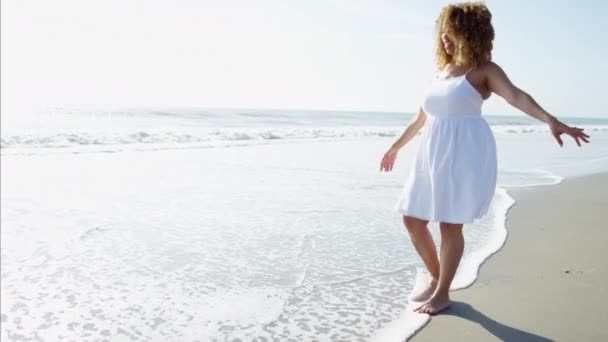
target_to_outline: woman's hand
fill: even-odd
[[[388,173],[392,170],[394,162],[395,162],[399,149],[395,148],[396,147],[391,147],[385,154],[381,162],[380,172],[381,171],[386,170]]]
[[[553,135],[561,147],[563,147],[563,142],[560,136],[561,134],[565,133],[573,137],[580,148],[581,145],[579,139],[583,140],[583,141],[589,143],[588,139],[590,136],[583,132],[584,129],[576,127],[571,127],[565,124],[554,118],[548,122],[552,135]]]

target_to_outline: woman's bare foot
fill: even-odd
[[[410,301],[419,302],[425,301],[429,299],[433,294],[436,288],[437,284],[437,280],[433,278],[431,278],[431,282],[424,287],[421,291],[410,295],[409,299]]]
[[[450,306],[451,302],[448,294],[444,295],[434,295],[426,302],[420,306],[413,310],[416,312],[421,313],[426,313],[432,315],[436,314]]]

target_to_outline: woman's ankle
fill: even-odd
[[[449,298],[449,289],[436,288],[432,296],[433,297],[442,297]]]

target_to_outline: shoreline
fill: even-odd
[[[508,193],[516,202],[506,214],[507,239],[501,249],[481,264],[477,279],[468,287],[451,292],[452,307],[433,317],[408,340],[415,341],[532,341],[575,340],[608,340],[608,331],[602,329],[602,322],[608,321],[608,315],[600,304],[608,301],[608,292],[603,285],[608,279],[607,262],[601,256],[608,233],[601,228],[605,226],[600,219],[601,208],[608,208],[608,197],[603,191],[608,183],[608,171],[567,178],[557,184],[541,185],[508,189]],[[585,233],[572,229],[573,225],[586,229]],[[577,324],[566,324],[576,318]],[[551,240],[546,242],[549,232]]]

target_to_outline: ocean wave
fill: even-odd
[[[297,139],[342,138],[380,137],[395,136],[400,133],[400,129],[388,128],[276,128],[269,129],[255,128],[223,128],[222,129],[195,131],[140,131],[116,133],[102,132],[57,133],[45,134],[27,134],[2,137],[0,143],[1,148],[29,147],[56,148],[83,145],[114,145],[137,144],[181,144],[232,141],[252,141]]]
[[[3,136],[0,141],[0,149],[25,147],[30,148],[51,148],[74,147],[86,145],[106,146],[113,145],[146,144],[174,144],[215,143],[238,141],[303,140],[328,139],[342,139],[372,137],[396,137],[403,133],[402,127],[323,127],[297,128],[277,127],[275,128],[224,128],[197,130],[178,128],[174,130],[159,130],[109,131],[54,132]],[[518,125],[497,125],[490,128],[497,134],[515,134],[541,132],[550,131],[546,125],[530,125],[526,126]],[[599,131],[608,131],[608,125],[591,125],[582,127],[588,132]]]
[[[494,133],[507,133],[505,134],[514,133],[526,133],[545,132],[549,132],[550,130],[548,125],[496,125],[490,127]],[[608,125],[573,125],[583,129],[588,132],[593,131],[608,131]]]

